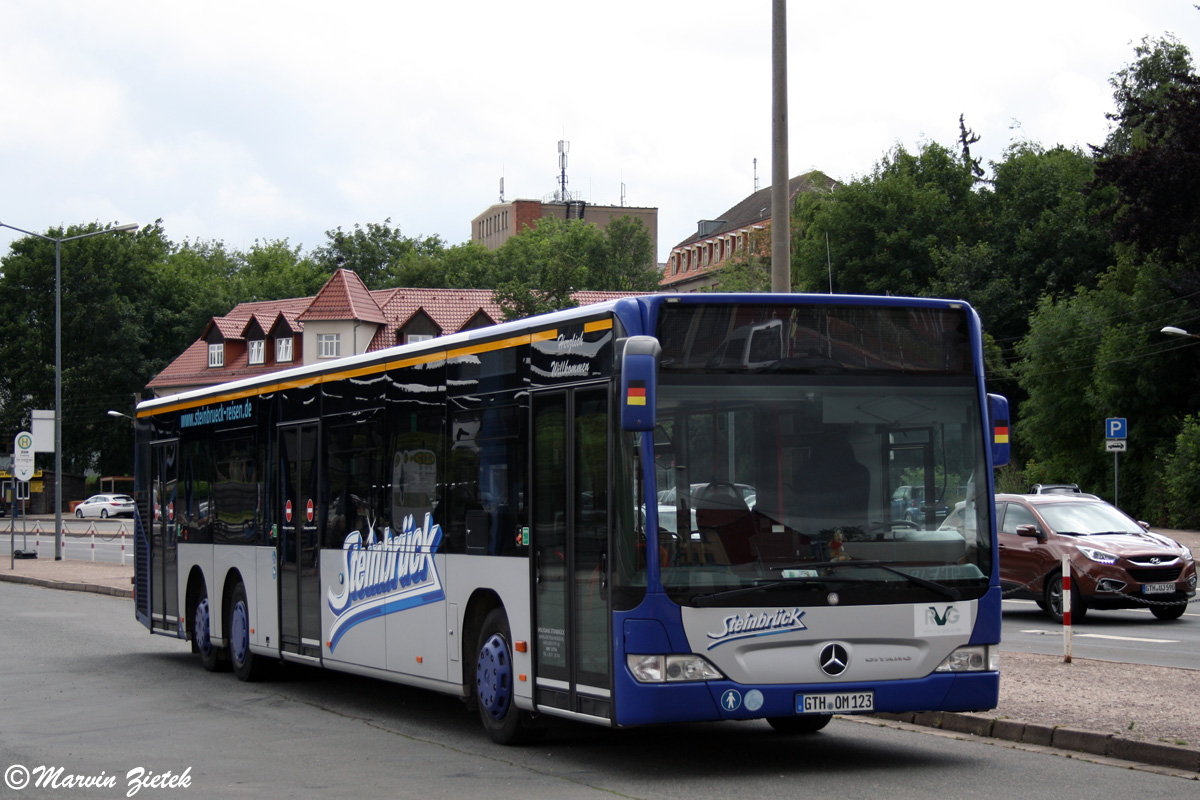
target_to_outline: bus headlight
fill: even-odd
[[[724,678],[723,674],[704,658],[695,654],[681,655],[637,655],[629,654],[626,663],[636,679],[643,683],[654,683],[714,680]]]
[[[960,647],[953,652],[936,668],[935,672],[966,672],[999,671],[999,647],[983,645]]]

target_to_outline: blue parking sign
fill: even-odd
[[[1127,438],[1127,427],[1126,418],[1106,418],[1106,439],[1123,439]]]

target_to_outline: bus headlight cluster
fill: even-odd
[[[694,654],[682,655],[629,655],[627,657],[627,663],[635,678],[641,683],[652,683],[702,681],[720,679],[725,676],[703,657]]]
[[[999,671],[999,650],[998,646],[981,645],[960,647],[953,652],[936,668],[935,672],[966,672]]]

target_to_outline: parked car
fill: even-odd
[[[676,502],[677,498],[676,486],[659,491],[657,496],[658,506],[659,528],[673,534],[679,532],[676,524],[677,510]],[[693,483],[688,494],[691,522],[689,530],[695,531],[697,527],[696,514],[696,504],[699,497],[711,484],[705,483]],[[747,508],[752,510],[755,506],[756,500],[756,488],[747,484],[733,484],[736,494],[741,496]]]
[[[924,526],[929,508],[924,499],[924,487],[904,485],[897,488],[894,492],[891,499],[891,517],[893,521],[905,521]],[[935,524],[944,521],[950,511],[948,505],[942,502],[934,502],[932,506]]]
[[[132,517],[134,512],[134,502],[131,496],[119,494],[97,494],[76,505],[75,516],[79,518],[95,517],[104,518],[116,516],[127,516]]]
[[[1090,609],[1148,608],[1159,620],[1179,619],[1196,593],[1197,569],[1190,549],[1154,532],[1104,501],[1089,495],[1046,494],[1026,495],[997,494],[996,501],[1000,555],[1000,580],[1006,596],[1029,597],[1058,621],[1062,619],[1062,590],[1061,557],[1066,554],[1071,565],[1071,614],[1076,622]]]

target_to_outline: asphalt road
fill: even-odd
[[[0,757],[7,779],[36,778],[59,766],[69,775],[115,778],[114,786],[83,791],[89,797],[126,797],[128,771],[187,777],[186,790],[142,789],[136,797],[352,797],[372,798],[485,797],[530,800],[627,797],[733,800],[815,797],[912,799],[931,797],[1076,797],[1103,785],[1105,795],[1174,798],[1194,792],[1195,782],[1122,765],[1096,763],[1042,749],[839,719],[815,737],[783,737],[761,722],[617,730],[556,723],[542,743],[526,748],[499,748],[485,737],[475,716],[453,698],[354,676],[288,666],[271,682],[244,685],[227,673],[204,673],[184,642],[148,634],[133,618],[128,600],[0,582],[0,710]],[[6,787],[4,797],[68,797],[82,792],[29,787],[18,792]]]
[[[1173,621],[1159,621],[1147,610],[1088,611],[1085,618],[1071,627],[1072,656],[1119,662],[1196,669],[1200,664],[1200,602],[1190,604],[1183,617]],[[1061,656],[1064,652],[1064,626],[1055,622],[1031,601],[1007,600],[1003,602],[1002,633],[1002,650]]]

